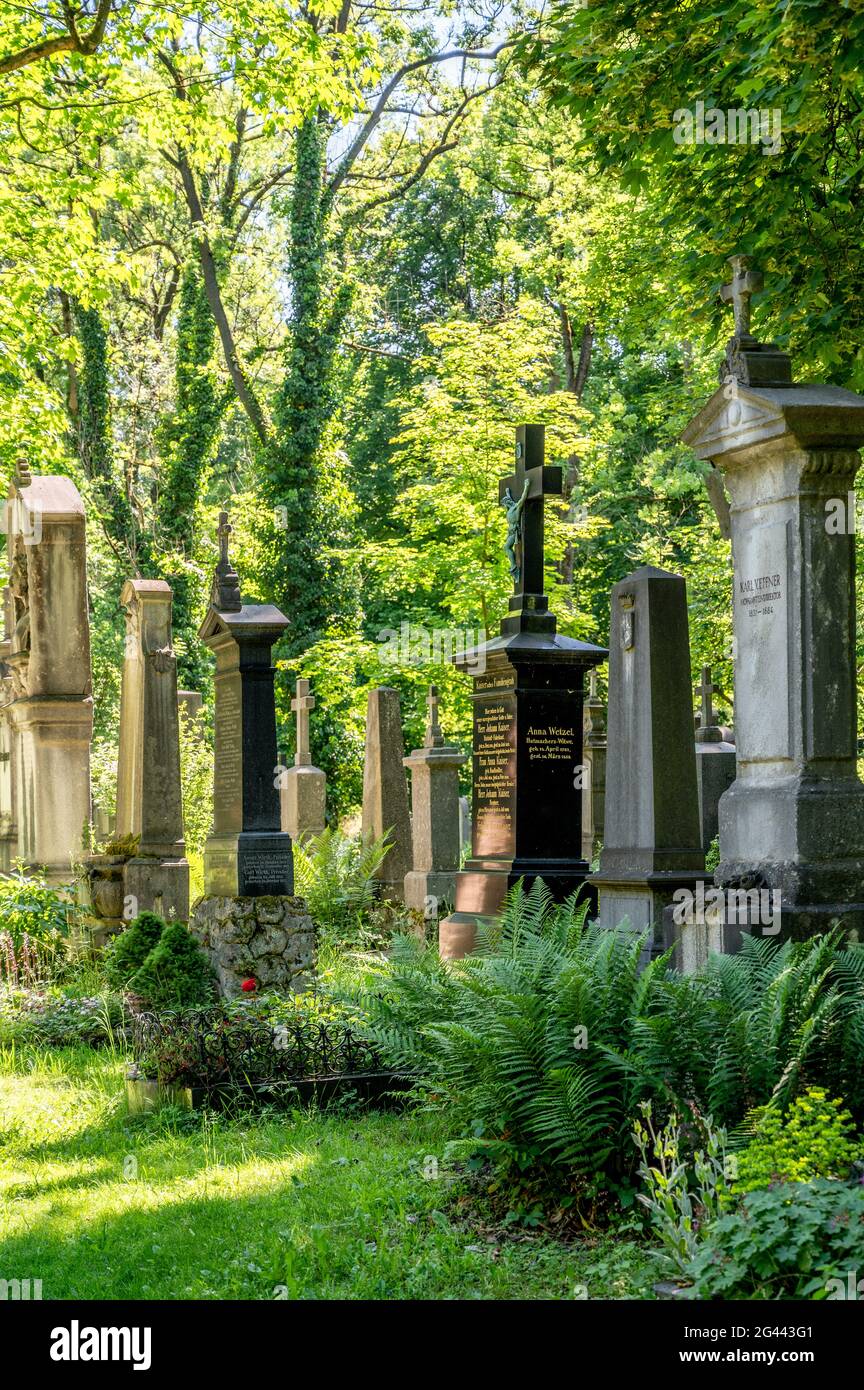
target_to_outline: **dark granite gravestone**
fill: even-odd
[[[711,681],[711,668],[703,665],[701,682],[696,692],[701,696],[701,720],[695,736],[697,780],[703,849],[707,852],[718,833],[718,809],[720,798],[736,778],[735,746],[724,739],[724,730],[715,723],[712,698],[716,688]]]
[[[544,591],[544,497],[562,493],[561,468],[544,466],[544,426],[528,425],[516,429],[516,473],[501,483],[499,496],[508,509],[507,551],[515,587],[499,637],[456,659],[458,669],[474,671],[473,704],[473,808],[472,855],[456,878],[455,911],[440,925],[440,955],[453,958],[473,949],[477,923],[493,921],[509,889],[522,877],[527,888],[540,876],[558,900],[582,889],[591,867],[581,856],[583,703],[586,671],[606,659],[605,649],[558,634]]]
[[[224,511],[220,516],[220,551],[209,609],[198,635],[216,655],[215,700],[214,821],[205,849],[205,895],[254,897],[291,894],[293,890],[293,859],[290,835],[280,830],[280,806],[276,775],[278,766],[272,648],[289,623],[286,617],[272,605],[243,604],[238,577],[228,558],[229,521]]]

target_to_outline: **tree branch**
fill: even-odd
[[[80,35],[77,29],[75,15],[68,0],[62,0],[67,32],[40,41],[23,49],[0,58],[0,75],[8,74],[60,52],[77,52],[88,56],[93,54],[102,42],[113,0],[99,0],[92,28],[88,34]]]
[[[326,201],[331,202],[353,165],[386,112],[388,99],[409,73],[442,62],[461,57],[491,62],[505,49],[513,44],[514,40],[506,40],[493,49],[488,51],[464,49],[449,50],[404,64],[385,85],[366,121],[334,172],[326,191]]]

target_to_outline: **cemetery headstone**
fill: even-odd
[[[438,916],[443,905],[453,903],[456,873],[460,858],[459,769],[468,759],[456,746],[446,744],[439,721],[438,690],[431,685],[428,700],[429,717],[423,745],[403,761],[411,774],[412,797],[413,868],[404,879],[405,905],[423,912],[429,920]]]
[[[293,893],[293,861],[290,837],[281,830],[277,776],[277,748],[272,648],[289,624],[287,618],[273,605],[243,603],[239,582],[228,555],[229,523],[223,511],[219,527],[220,558],[216,568],[210,606],[198,635],[216,656],[215,693],[214,817],[212,833],[205,846],[205,895],[252,897]]]
[[[52,883],[70,883],[71,861],[83,851],[84,830],[90,821],[90,745],[93,715],[88,610],[84,505],[72,480],[62,476],[35,476],[21,463],[9,486],[7,505],[9,598],[7,637],[3,644],[4,679],[12,698],[4,708],[10,757],[11,785],[15,798],[16,854],[28,868],[41,868]]]
[[[606,729],[606,706],[598,694],[596,670],[592,668],[589,679],[589,693],[584,705],[583,736],[583,759],[586,770],[585,794],[583,798],[582,842],[582,855],[591,865],[602,844],[603,834],[606,779],[607,736]]]
[[[309,716],[316,703],[310,692],[309,680],[297,679],[296,694],[290,705],[296,716],[296,746],[294,766],[282,774],[280,787],[282,828],[294,839],[317,836],[323,833],[326,822],[326,774],[312,764],[309,733]]]
[[[306,987],[315,962],[315,928],[303,899],[293,895],[293,860],[290,836],[280,829],[274,682],[272,648],[289,623],[273,605],[243,603],[239,580],[227,553],[231,530],[226,512],[221,513],[218,533],[220,548],[209,609],[199,635],[216,656],[215,691],[214,825],[205,848],[205,895],[194,905],[189,926],[210,958],[222,995],[237,997],[251,980],[258,989],[298,990]]]
[[[176,658],[172,643],[172,590],[161,580],[129,580],[123,587],[120,601],[126,615],[127,629],[122,683],[115,836],[121,840],[134,835],[139,841],[135,854],[124,864],[124,899],[131,905],[127,917],[149,909],[166,918],[187,921],[189,909],[189,865],[185,856],[180,763]]]
[[[662,925],[663,911],[677,889],[695,889],[696,880],[706,878],[701,840],[693,733],[688,623],[685,580],[655,567],[642,567],[612,587],[611,603],[608,724],[609,741],[603,846],[598,871],[591,879],[598,892],[598,921],[609,929],[627,920],[632,930],[649,933],[647,955],[652,949],[655,930]]]
[[[440,924],[440,951],[443,958],[463,956],[474,948],[478,924],[495,921],[509,889],[523,878],[526,888],[541,877],[558,900],[583,889],[590,867],[581,854],[583,758],[583,702],[586,671],[606,659],[606,650],[559,634],[544,591],[544,498],[562,494],[561,467],[545,466],[544,426],[524,424],[516,430],[515,473],[500,483],[499,499],[506,509],[508,523],[505,547],[515,588],[498,637],[454,659],[458,669],[473,671],[472,855],[456,878],[455,911]]]
[[[683,433],[684,441],[721,471],[731,500],[734,605],[737,778],[719,801],[720,864],[715,881],[730,888],[764,888],[780,893],[782,936],[805,937],[839,920],[861,937],[864,927],[864,789],[856,772],[855,520],[848,513],[864,435],[864,398],[841,387],[794,383],[789,358],[774,345],[760,342],[750,332],[750,299],[763,282],[744,257],[732,257],[733,279],[723,292],[734,306],[735,328],[721,371],[721,385]],[[775,920],[767,928],[760,918],[752,930],[778,932]]]
[[[715,722],[712,698],[715,688],[711,680],[711,667],[703,666],[700,686],[696,688],[701,700],[701,716],[695,739],[698,796],[703,849],[707,851],[718,834],[718,808],[720,798],[736,778],[735,746],[724,739],[724,729]]]
[[[389,687],[376,687],[369,691],[367,709],[362,818],[362,836],[365,844],[380,839],[387,833],[392,844],[375,876],[382,897],[394,901],[403,900],[405,876],[411,870],[411,828],[406,777],[403,767],[404,749],[399,694],[397,690]]]

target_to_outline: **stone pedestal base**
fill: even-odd
[[[189,864],[185,858],[166,858],[137,856],[126,862],[123,872],[125,915],[130,920],[143,910],[152,911],[167,920],[189,921]]]
[[[740,776],[721,799],[719,813],[722,859],[715,877],[719,886],[777,890],[780,896],[781,939],[800,939],[827,930],[835,921],[844,924],[854,940],[864,940],[864,786],[855,777],[830,781],[796,776],[763,782]]]
[[[281,827],[294,840],[304,837],[315,837],[323,833],[325,827],[326,797],[326,775],[322,770],[310,765],[302,765],[289,768],[283,776],[280,794]]]
[[[711,874],[691,875],[669,872],[658,872],[653,874],[627,879],[600,879],[596,875],[592,881],[598,893],[597,922],[604,928],[613,929],[625,923],[636,933],[649,933],[644,957],[646,961],[664,944],[664,913],[671,904],[676,890],[683,889],[695,894],[697,883],[712,884]]]
[[[206,841],[204,856],[205,891],[210,896],[290,895],[293,891],[293,857],[290,837],[282,831],[268,832],[215,833]]]
[[[28,869],[42,870],[51,885],[69,884],[73,877],[72,860],[81,856],[84,827],[90,819],[89,757],[93,715],[91,698],[66,696],[21,698],[8,706],[9,716],[20,739],[20,774],[17,787],[18,806],[16,819],[19,829],[19,854]]]
[[[316,930],[303,898],[292,896],[244,897],[212,896],[199,899],[193,908],[188,926],[207,953],[216,974],[221,995],[230,999],[241,995],[243,980],[255,979],[259,991],[273,989],[288,992],[306,989],[315,966]]]
[[[733,954],[740,948],[742,933],[745,928],[741,923],[726,921],[724,913],[710,910],[695,915],[692,920],[675,921],[675,909],[670,906],[663,911],[664,949],[674,948],[673,967],[681,973],[694,974],[703,969],[711,954]]]
[[[439,928],[439,954],[442,959],[460,959],[468,955],[476,948],[477,930],[479,924],[493,925],[495,918],[482,918],[476,914],[471,914],[455,912],[440,922]]]
[[[505,868],[494,866],[487,861],[468,860],[464,869],[455,875],[455,911],[441,922],[439,928],[439,952],[442,958],[459,958],[474,949],[477,925],[493,924],[502,911],[507,894],[521,879],[526,893],[537,878],[541,878],[558,903],[579,892],[582,900],[589,902],[589,913],[597,900],[591,884],[587,879],[588,865],[583,863],[571,872],[562,871],[561,864],[532,861],[530,867],[513,860],[512,867]],[[570,861],[578,866],[580,861]]]
[[[445,906],[453,905],[455,898],[455,871],[413,871],[406,875],[404,883],[404,899],[406,907],[422,911],[429,918],[437,917]]]

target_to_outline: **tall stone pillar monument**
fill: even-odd
[[[185,856],[180,768],[176,656],[172,644],[172,590],[162,580],[129,580],[121,591],[121,604],[126,614],[127,629],[122,683],[117,795],[116,837],[139,837],[137,852],[124,866],[124,896],[139,910],[150,910],[186,922],[189,908],[189,866]]]
[[[591,867],[582,856],[583,710],[586,671],[606,660],[607,650],[557,633],[557,623],[544,592],[544,499],[562,492],[562,468],[545,465],[544,426],[524,424],[516,430],[515,473],[501,481],[498,495],[509,520],[505,547],[515,588],[498,637],[456,659],[457,668],[473,673],[473,803],[472,855],[456,878],[455,911],[440,924],[439,942],[442,958],[462,957],[474,948],[477,925],[495,920],[510,888],[523,878],[526,889],[540,877],[559,901],[583,889]]]
[[[852,527],[836,522],[854,485],[864,433],[864,398],[842,388],[793,382],[790,359],[773,345],[759,342],[750,332],[750,298],[763,284],[744,257],[732,257],[733,278],[722,294],[734,306],[735,328],[721,371],[721,386],[685,430],[683,439],[721,471],[731,500],[735,661],[737,777],[718,803],[721,861],[716,877],[720,886],[764,887],[780,891],[782,934],[800,938],[827,927],[835,918],[864,933],[864,789],[856,774],[855,554]]]
[[[446,744],[439,720],[438,690],[431,685],[428,696],[428,718],[423,747],[415,750],[403,760],[412,777],[412,828],[413,866],[404,879],[404,898],[407,906],[422,911],[430,919],[438,916],[443,904],[452,905],[460,854],[459,769],[468,760],[456,746]]]
[[[216,655],[215,698],[214,819],[212,833],[205,846],[205,895],[234,896],[290,895],[293,890],[293,859],[290,836],[281,830],[272,648],[288,625],[288,619],[273,605],[243,603],[238,576],[229,559],[228,544],[231,528],[223,511],[219,525],[220,558],[216,568],[210,606],[198,635]]]
[[[383,898],[390,901],[403,901],[405,877],[411,868],[412,834],[406,777],[403,767],[404,751],[399,691],[390,687],[375,687],[368,692],[367,706],[361,834],[365,844],[388,837],[390,846],[373,877]]]
[[[189,927],[207,952],[224,997],[237,997],[252,981],[258,989],[299,990],[307,987],[315,958],[315,929],[303,899],[295,896],[291,837],[280,829],[274,678],[272,648],[288,625],[288,619],[272,604],[244,603],[228,551],[231,529],[226,512],[221,512],[218,533],[220,553],[215,572],[210,605],[198,635],[216,655],[215,694],[214,828],[205,846],[205,893],[193,907]]]
[[[90,745],[93,719],[86,565],[85,515],[82,499],[71,480],[61,476],[34,476],[20,463],[7,498],[10,608],[3,660],[13,697],[5,709],[10,728],[10,758],[14,758],[15,819],[19,854],[26,867],[41,868],[52,883],[69,883],[72,860],[82,852],[84,827],[90,820]]]

